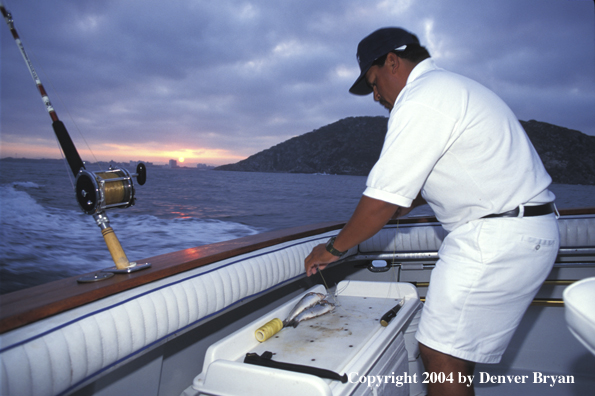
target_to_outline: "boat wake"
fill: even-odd
[[[91,217],[79,211],[45,206],[27,193],[27,189],[44,187],[31,182],[19,182],[0,186],[0,200],[2,204],[0,215],[0,291],[5,293],[63,278],[110,267],[114,265],[100,232]],[[130,261],[137,261],[150,257],[180,250],[255,234],[262,230],[235,222],[190,217],[186,218],[163,219],[152,215],[112,212],[110,216],[111,223]]]

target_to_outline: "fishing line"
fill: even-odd
[[[324,284],[327,292],[327,295],[332,297],[334,305],[342,310],[347,316],[354,317],[354,315],[353,315],[345,309],[338,303],[337,298],[339,293],[336,289],[334,294],[330,293],[328,284],[327,283],[319,267],[317,265],[318,273],[319,273]]]
[[[58,97],[58,98],[72,123],[74,126],[76,131],[83,141],[98,168],[103,171],[104,170],[96,156],[90,146],[84,135],[72,116],[68,108],[58,92],[57,92],[53,86],[51,79],[50,78],[49,82]]]
[[[59,140],[56,136],[54,136],[58,145],[60,155],[61,155],[63,162],[64,165],[67,172],[72,189],[75,190],[74,178],[71,172],[70,171],[68,162],[65,156],[61,146]]]
[[[40,69],[42,74],[44,74],[45,81],[47,81],[52,88],[53,92],[57,97],[75,128],[78,134],[82,139],[87,148],[90,153],[96,164],[99,164],[98,160],[86,139],[78,125],[71,114],[68,107],[62,98],[59,92],[55,87],[52,79],[45,71],[39,60],[37,59],[34,51],[29,50],[28,52],[35,61],[38,69]],[[66,159],[62,151],[62,148],[60,147],[63,159]],[[74,190],[74,182],[71,177],[71,182]],[[98,165],[101,171],[103,170],[100,165]],[[57,137],[56,139],[59,143]]]
[[[398,278],[395,267],[396,267],[395,263],[396,259],[397,246],[399,231],[399,224],[400,220],[398,217],[397,219],[394,242],[393,247],[393,256],[391,264],[391,271],[393,274],[395,282],[398,282]]]
[[[317,266],[318,271],[325,286],[326,292],[327,290],[327,295],[329,292],[329,288],[323,275],[322,276],[322,272],[321,269]]]
[[[398,238],[399,230],[399,224],[400,220],[398,217],[397,219],[393,246],[393,250],[392,252],[393,256],[390,265],[389,271],[392,275],[394,279],[394,282],[390,281],[390,286],[388,287],[387,294],[386,298],[387,302],[392,299],[390,297],[392,289],[397,287],[398,279],[397,273],[395,267],[397,247]],[[392,306],[392,301],[388,305]]]
[[[336,289],[334,294],[330,293],[329,287],[322,273],[321,269],[317,266],[318,272],[319,273],[324,284],[325,288],[327,292],[327,295],[332,296],[335,306],[340,306],[338,303],[336,298],[338,293]]]
[[[347,280],[346,285],[340,290],[336,290],[335,293],[336,296],[340,295],[343,291],[349,287],[350,281],[351,280]]]

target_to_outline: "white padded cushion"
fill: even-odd
[[[314,246],[327,240],[334,232],[290,242],[213,264],[130,290],[0,335],[0,355],[1,359],[0,390],[2,396],[51,395],[67,393],[90,380],[100,373],[143,352],[175,335],[224,310],[239,301],[259,294],[302,275],[304,271],[304,259]]]
[[[438,251],[443,240],[447,233],[440,224],[433,224],[422,227],[411,225],[405,225],[386,227],[374,236],[366,241],[360,244],[359,249],[360,253],[385,252],[383,253],[398,252],[423,251]],[[595,247],[595,216],[585,217],[558,219],[560,231],[560,248],[577,247]]]
[[[595,247],[595,217],[584,217],[582,218],[559,219],[560,236],[561,238],[560,243],[560,247]]]
[[[563,294],[565,305],[565,317],[569,328],[571,332],[589,351],[595,355],[595,278],[588,278],[575,283],[567,287]]]
[[[369,239],[359,245],[359,250],[361,253],[384,252],[399,252],[422,251],[437,251],[447,233],[439,224],[420,227],[406,225],[394,226],[385,228]]]

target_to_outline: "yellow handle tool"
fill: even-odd
[[[278,332],[283,328],[283,323],[280,319],[276,318],[267,323],[256,330],[255,335],[256,339],[260,342],[264,342]]]

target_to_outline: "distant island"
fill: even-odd
[[[380,153],[387,127],[387,117],[349,117],[315,130],[293,138],[251,156],[234,164],[219,166],[214,170],[229,171],[299,173],[311,173],[366,176],[378,158]],[[595,185],[595,137],[573,130],[539,121],[520,121],[555,183],[570,184]]]

